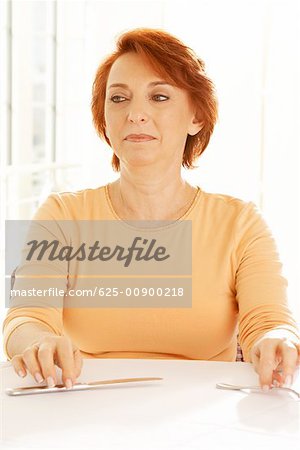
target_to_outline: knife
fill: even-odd
[[[91,390],[100,388],[104,385],[118,384],[134,382],[152,381],[161,380],[164,378],[156,377],[143,377],[141,378],[130,378],[107,380],[103,380],[91,382],[82,383],[78,383],[74,384],[72,388],[67,389],[64,384],[59,384],[53,387],[43,386],[34,386],[15,388],[7,388],[5,391],[7,395],[14,396],[36,394],[40,394],[62,392],[69,392],[83,390]]]

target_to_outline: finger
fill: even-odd
[[[22,355],[22,357],[23,361],[29,372],[34,378],[39,384],[40,382],[44,381],[40,364],[39,363],[37,355],[38,351],[38,347],[36,346],[31,346],[27,348],[26,348]]]
[[[278,370],[278,367],[277,369],[273,371],[273,375],[272,384],[277,387],[282,383],[283,378],[282,374],[283,372],[282,370]]]
[[[271,386],[273,377],[273,373],[277,366],[278,365],[278,361],[276,357],[276,348],[273,343],[265,342],[261,347],[259,365],[259,381],[261,386],[264,390],[268,390]]]
[[[16,373],[21,377],[25,377],[27,374],[26,366],[25,365],[23,361],[22,355],[15,355],[11,360],[12,365]]]
[[[64,383],[67,388],[72,387],[75,382],[76,377],[75,376],[75,365],[73,348],[72,343],[69,339],[61,340],[57,346],[56,352],[56,356],[59,367],[61,367],[62,371],[62,379]]]
[[[75,378],[78,378],[81,372],[83,364],[83,359],[81,353],[79,349],[75,349],[74,352],[74,356],[75,374]],[[74,380],[74,384],[75,382],[77,380]]]
[[[278,347],[277,349],[276,356],[276,360],[277,366],[273,372],[273,379],[272,384],[277,387],[282,383],[282,378],[283,372],[282,361],[281,352]]]
[[[300,365],[300,344],[296,343],[295,344],[297,349],[298,357],[297,365]]]
[[[293,378],[297,365],[298,356],[298,352],[295,346],[292,342],[288,341],[286,341],[282,343],[281,348],[282,356],[283,378],[282,383],[281,385],[285,384],[285,385],[289,386],[293,383]]]
[[[258,345],[256,345],[252,347],[251,352],[251,360],[253,364],[255,370],[258,375],[259,373],[260,355],[261,354],[260,350],[260,346]]]
[[[56,344],[53,342],[46,341],[41,343],[38,352],[38,357],[39,363],[41,367],[42,373],[46,381],[47,381],[48,387],[54,387],[57,383],[56,373],[54,361],[54,355]]]
[[[252,352],[252,361],[255,372],[259,375],[260,373],[259,367],[260,365],[260,353],[259,348]],[[273,371],[272,380],[272,384],[275,386],[279,386],[282,380],[282,370],[280,366],[280,365],[274,370]]]
[[[267,356],[264,356],[263,361],[261,359],[261,351],[262,345],[257,345],[252,348],[251,358],[255,371],[259,376],[260,383],[261,387],[266,386],[268,387],[264,389],[269,389],[269,386],[265,380],[260,377],[265,377],[264,373],[267,369],[268,374],[272,372],[272,385],[274,379],[275,385],[281,381],[280,374],[275,372],[278,368],[278,365],[281,362],[276,353],[276,358],[274,364],[272,360],[272,362],[268,364],[265,360]],[[264,355],[267,355],[265,347],[264,349]],[[267,345],[264,343],[264,347]],[[266,366],[267,363],[267,368]]]

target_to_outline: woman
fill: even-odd
[[[143,358],[172,358],[235,361],[238,333],[245,360],[253,363],[261,385],[266,390],[274,383],[291,383],[295,370],[299,363],[300,340],[298,327],[287,306],[286,281],[281,274],[281,267],[273,238],[266,224],[254,204],[226,195],[205,193],[200,187],[191,185],[181,178],[181,167],[194,168],[193,163],[207,147],[217,119],[217,103],[212,82],[205,74],[204,63],[187,47],[172,35],[159,30],[137,29],[122,35],[117,44],[117,50],[102,63],[97,72],[93,88],[92,110],[94,123],[99,134],[113,149],[112,166],[120,175],[116,181],[96,189],[88,189],[73,193],[51,194],[35,215],[35,220],[113,220],[122,225],[132,220],[153,221],[168,221],[167,233],[171,233],[186,221],[192,221],[192,305],[186,308],[68,308],[66,302],[62,308],[51,307],[51,299],[44,298],[46,307],[39,309],[26,306],[10,308],[4,323],[4,348],[17,373],[26,374],[26,369],[39,382],[46,378],[50,386],[56,383],[54,363],[62,368],[62,378],[67,387],[71,387],[81,372],[82,357]],[[24,263],[17,269],[15,287],[25,286],[18,276],[29,272],[32,266]],[[60,278],[57,284],[67,292],[66,281]],[[62,266],[66,280],[70,273]],[[75,269],[75,278],[81,279]]]

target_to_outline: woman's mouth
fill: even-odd
[[[126,136],[125,140],[132,142],[140,142],[153,140],[155,139],[153,136],[145,134],[131,134],[127,136]]]

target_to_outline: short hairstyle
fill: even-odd
[[[91,107],[94,125],[99,136],[111,146],[110,142],[105,133],[105,126],[104,107],[106,92],[106,86],[110,70],[117,58],[126,53],[133,52],[146,59],[155,72],[174,85],[187,91],[196,110],[196,116],[203,124],[202,128],[194,137],[188,134],[183,155],[182,166],[188,169],[197,168],[192,164],[203,152],[208,144],[218,117],[218,104],[214,84],[206,74],[204,62],[194,53],[192,49],[183,44],[180,40],[168,33],[158,29],[138,28],[124,33],[118,38],[115,51],[103,60],[98,68],[92,89],[92,96]],[[120,160],[114,152],[112,159],[112,166],[114,171],[120,171]]]

